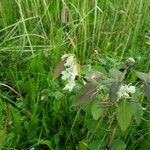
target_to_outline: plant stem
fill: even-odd
[[[93,138],[96,133],[96,132],[100,125],[103,120],[103,118],[104,118],[106,114],[108,109],[106,109],[104,113],[103,114],[103,115],[99,120],[96,127],[95,128],[92,134],[87,141],[88,145],[92,140]]]
[[[77,113],[74,120],[70,131],[67,137],[65,144],[66,145],[69,139],[73,129],[78,118],[81,110],[81,107],[77,112]]]
[[[106,137],[108,133],[107,131],[100,143],[97,149],[98,150],[99,150],[100,147],[102,143]],[[115,114],[114,112],[114,114],[111,121],[110,122],[108,129],[108,131],[111,127],[115,117],[116,112]]]

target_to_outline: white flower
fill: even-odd
[[[124,97],[124,98],[128,98],[131,96],[128,94],[132,93],[131,94],[135,93],[135,86],[122,85],[119,90],[118,92],[118,96],[119,98]]]
[[[77,68],[77,64],[75,59],[75,55],[71,54],[66,54],[62,56],[61,59],[64,60],[65,60],[65,65],[64,63],[65,69],[65,70],[61,72],[62,76],[61,79],[67,81],[67,83],[63,89],[63,90],[67,90],[72,91],[72,90],[75,85],[75,81],[74,81],[76,77],[78,74]]]
[[[68,71],[63,71],[61,72],[62,76],[61,79],[64,80],[68,79],[72,76],[71,75]]]
[[[42,95],[41,97],[41,101],[44,101],[45,99],[45,95]]]
[[[63,90],[67,90],[72,91],[75,85],[75,81],[73,80],[72,80],[68,81],[68,82],[63,89]]]
[[[70,66],[74,64],[74,56],[73,55],[69,56],[66,60],[66,63],[63,65],[67,66]]]
[[[128,89],[129,92],[133,94],[134,94],[136,90],[135,91],[135,86],[129,86]]]
[[[127,90],[128,90],[126,84],[125,86],[121,86],[118,92],[118,96],[119,98],[124,97],[126,98],[129,97],[129,93],[128,95]]]
[[[75,80],[75,78],[78,74],[77,68],[76,64],[74,64],[70,66],[71,67],[66,69],[70,75],[71,77],[70,76],[71,80]]]
[[[60,58],[63,60],[64,60],[69,57],[72,56],[74,57],[76,55],[72,54],[65,54]]]

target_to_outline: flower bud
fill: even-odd
[[[125,65],[128,67],[130,67],[134,65],[135,61],[132,57],[130,57],[125,61]]]

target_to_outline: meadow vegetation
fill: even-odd
[[[5,150],[49,150],[89,150],[101,150],[105,149],[122,150],[146,150],[150,149],[150,100],[148,94],[150,92],[148,88],[145,97],[142,87],[143,76],[137,75],[137,71],[148,73],[150,69],[150,0],[144,0],[80,0],[0,0],[0,149]],[[82,87],[86,81],[85,77],[91,70],[100,72],[109,77],[109,70],[116,67],[119,72],[123,67],[122,63],[130,57],[134,58],[135,63],[129,71],[124,82],[127,85],[131,83],[136,86],[136,94],[137,102],[143,111],[139,108],[136,112],[136,119],[131,116],[129,117],[130,123],[126,126],[119,126],[117,121],[120,116],[116,116],[116,104],[112,107],[105,107],[102,114],[101,106],[98,110],[99,100],[104,100],[107,96],[106,90],[97,95],[94,100],[84,107],[71,107],[76,94]],[[54,81],[54,71],[62,56],[70,53],[75,55],[75,58],[80,67],[81,75],[76,78],[76,85],[74,90],[70,92],[63,90],[65,84],[59,75]],[[126,104],[119,107],[127,114],[132,110],[124,107]],[[86,85],[84,92],[88,92]],[[92,109],[96,110],[93,116]],[[146,83],[150,84],[150,80]],[[96,100],[96,104],[92,102]]]

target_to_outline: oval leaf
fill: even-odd
[[[104,67],[100,65],[92,65],[91,68],[92,71],[96,71],[100,72],[104,74],[107,74],[107,72],[105,68],[106,67]]]
[[[77,106],[81,106],[85,105],[89,103],[94,99],[95,99],[96,95],[100,89],[100,85],[96,82],[91,81],[93,82],[89,82],[80,89],[80,90],[76,95],[75,99],[75,103],[72,105]]]
[[[41,145],[45,145],[50,149],[52,149],[52,142],[49,140],[41,140],[40,143]]]
[[[121,139],[117,139],[113,141],[113,143],[112,150],[125,150],[126,149],[126,145]]]
[[[84,77],[88,80],[97,79],[100,79],[102,77],[102,73],[101,73],[97,71],[93,72],[92,72],[86,76]]]
[[[80,141],[76,149],[77,150],[87,150],[88,148],[88,144],[84,141]]]
[[[149,98],[150,98],[150,83],[144,82],[144,92],[146,97]]]
[[[98,101],[94,101],[91,108],[91,114],[92,112],[93,119],[98,120],[101,116],[103,112],[104,109],[100,107],[99,106],[99,102]]]
[[[109,70],[109,72],[111,76],[119,81],[122,81],[124,79],[125,75],[125,74],[117,69],[113,68]]]
[[[115,101],[117,100],[118,94],[117,93],[120,88],[122,83],[119,81],[115,81],[111,86],[109,90],[109,96],[110,100]]]
[[[133,115],[135,120],[138,125],[140,125],[141,120],[143,116],[143,112],[142,107],[139,103],[135,102],[130,102],[133,112]]]
[[[136,75],[137,73],[137,77],[143,81],[150,82],[150,73],[137,72]]]
[[[53,73],[53,80],[57,78],[61,73],[64,69],[64,67],[65,61],[61,60],[56,66]]]
[[[122,101],[121,101],[118,107],[117,120],[119,125],[123,132],[124,131],[128,128],[128,127],[130,124],[132,118],[133,112],[131,107],[128,101],[124,100]]]

